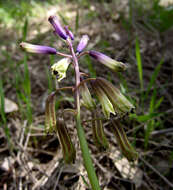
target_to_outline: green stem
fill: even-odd
[[[93,166],[91,158],[88,147],[84,132],[82,125],[81,127],[80,113],[78,113],[76,117],[77,128],[78,138],[79,136],[80,145],[81,149],[84,162],[85,167],[87,172],[90,183],[92,187],[92,190],[100,190],[100,188],[98,180],[96,175],[95,170]]]
[[[77,112],[76,119],[77,128],[77,132],[79,139],[81,149],[84,163],[84,165],[86,169],[90,183],[92,187],[92,190],[100,190],[100,188],[98,180],[96,175],[95,170],[92,163],[91,157],[88,146],[85,136],[84,130],[81,124],[80,113],[80,95],[78,87],[80,83],[80,73],[79,69],[78,60],[76,55],[73,49],[73,48],[72,44],[70,40],[67,40],[67,42],[69,46],[72,56],[74,65],[76,78],[75,93],[75,99]]]

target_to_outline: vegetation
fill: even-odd
[[[172,36],[173,25],[172,16],[173,12],[172,5],[156,0],[150,2],[145,0],[114,1],[98,1],[92,2],[87,0],[75,1],[60,1],[56,0],[42,1],[27,0],[29,1],[13,1],[8,0],[0,2],[0,25],[1,29],[0,64],[0,166],[1,173],[0,182],[0,189],[26,189],[91,189],[88,179],[91,175],[85,171],[77,137],[82,125],[88,146],[90,151],[86,153],[91,156],[101,189],[173,189],[172,177],[173,148],[172,139],[172,110],[172,64],[173,59],[171,50],[173,41]],[[80,57],[80,72],[84,74],[80,80],[84,81],[80,87],[76,86],[81,92],[82,105],[86,105],[80,109],[80,119],[75,110],[76,101],[70,90],[59,91],[55,102],[52,98],[52,92],[75,84],[75,77],[76,73],[71,66],[66,73],[67,77],[59,82],[52,77],[51,68],[58,68],[53,65],[60,61],[61,57],[53,54],[47,56],[27,53],[23,52],[19,45],[23,41],[33,44],[47,45],[54,48],[65,55],[69,55],[68,43],[66,44],[51,33],[52,29],[47,20],[50,15],[57,15],[63,26],[68,25],[75,37],[73,45],[77,47],[83,34],[87,34],[90,39],[86,48],[86,54]],[[118,114],[115,121],[114,111],[109,102],[104,99],[106,103],[104,108],[102,97],[99,96],[100,92],[107,92],[100,83],[100,76],[108,81],[108,87],[112,83],[135,109],[127,115]],[[58,118],[62,116],[68,128],[62,128],[64,134],[68,131],[67,139],[70,135],[69,146],[73,149],[72,156],[62,141],[63,137],[59,133],[59,140],[53,130],[48,129],[52,121],[48,108],[55,104],[56,120],[61,123]],[[97,50],[126,65],[126,71],[119,73],[110,71],[111,66],[106,67],[93,58],[96,52],[91,49]],[[94,89],[92,95],[97,106],[97,112],[86,109],[88,91]],[[45,133],[45,111],[47,107],[47,129],[49,133]],[[76,161],[71,165],[66,164],[62,158],[65,157],[66,162],[74,161],[74,151],[76,155]],[[96,175],[91,185],[93,190],[97,181]],[[106,94],[110,101],[114,100],[111,95]],[[90,162],[84,166],[93,168]],[[132,161],[137,157],[134,148],[138,153],[138,160]],[[86,147],[86,142],[81,135],[80,144],[83,139]],[[74,116],[78,125],[77,131]],[[113,126],[119,126],[112,131]],[[85,84],[90,84],[87,89]],[[121,148],[120,152],[117,144]],[[102,54],[96,54],[103,57]],[[130,142],[128,142],[126,134]]]

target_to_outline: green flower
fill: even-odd
[[[114,111],[114,113],[116,113],[120,116],[122,116],[131,111],[134,107],[126,97],[120,92],[118,88],[117,88],[111,83],[103,78],[99,77],[100,78],[97,78],[95,82],[95,86],[97,86],[97,88],[101,88],[103,92],[104,92],[111,103],[113,107]]]
[[[52,71],[52,75],[55,76],[59,83],[63,78],[67,77],[66,76],[66,72],[71,61],[69,58],[64,58],[62,59],[53,65],[52,65],[51,69]]]
[[[95,81],[91,83],[93,89],[100,102],[102,107],[103,113],[108,120],[110,117],[110,113],[115,114],[115,111],[111,102],[106,94],[98,84],[97,86],[97,80],[96,82],[97,78]]]
[[[88,109],[91,110],[96,107],[94,100],[92,98],[88,88],[86,84],[85,83],[80,86],[80,91],[82,98],[83,102],[82,100],[82,104]]]

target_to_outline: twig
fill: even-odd
[[[62,166],[60,169],[57,179],[54,186],[53,190],[56,190],[57,185],[60,179],[60,177],[62,173],[64,167]]]
[[[157,135],[166,134],[164,133],[169,133],[170,136],[170,132],[173,132],[173,128],[169,128],[167,129],[166,129],[154,131],[151,133],[152,136]],[[173,133],[171,133],[172,134],[173,136]]]
[[[150,164],[140,156],[139,155],[139,159],[152,170],[154,171],[152,172],[154,172],[168,185],[173,188],[173,183],[172,183],[165,177],[157,170]]]

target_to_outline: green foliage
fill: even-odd
[[[160,0],[153,0],[152,2],[144,0],[141,1],[137,0],[136,0],[135,9],[136,13],[137,13],[139,18],[144,17],[145,17],[144,25],[147,29],[152,30],[153,30],[152,27],[160,32],[163,32],[167,30],[173,26],[173,18],[172,20],[173,14],[173,5],[165,6],[160,5]]]
[[[159,0],[155,0],[152,8],[152,12],[149,16],[149,19],[148,20],[151,25],[155,28],[161,32],[163,32],[167,30],[172,27],[173,27],[173,5],[167,6],[169,7],[164,7],[160,5],[159,4]]]
[[[149,114],[154,114],[154,112],[156,112],[160,105],[163,99],[162,96],[157,102],[156,100],[157,92],[155,88],[151,97],[150,103],[149,110],[148,109]],[[147,122],[145,133],[144,146],[146,148],[148,147],[148,143],[150,135],[151,132],[155,129],[157,125],[156,126],[156,121],[155,119],[151,119],[151,120]]]
[[[79,11],[78,8],[76,12],[75,25],[75,32],[77,33],[79,26]]]
[[[156,30],[161,33],[173,27],[173,18],[172,20],[173,14],[173,5],[164,6],[160,4],[160,0],[155,0],[151,1],[145,0],[129,0],[129,15],[128,19],[124,16],[124,12],[120,12],[121,23],[127,31],[131,31],[129,30],[132,29],[132,25],[134,27],[139,27],[137,26],[142,24],[142,27],[144,27],[148,30],[152,31],[152,32]]]
[[[9,25],[14,27],[20,29],[23,24],[24,21],[25,23],[26,18],[30,18],[34,13],[36,15],[39,11],[39,15],[43,10],[44,9],[40,9],[40,6],[45,6],[45,7],[49,4],[53,4],[51,5],[62,2],[64,1],[56,0],[46,0],[48,1],[34,0],[16,0],[10,1],[12,0],[8,0],[2,1],[4,0],[0,1],[0,23],[2,23],[4,27],[5,26]]]
[[[27,119],[28,120],[28,124],[31,124],[32,122],[32,115],[31,98],[31,87],[29,73],[27,63],[27,55],[25,54],[24,58],[21,64],[25,65],[24,66],[24,73],[21,72],[20,68],[17,68],[17,73],[16,71],[15,79],[16,83],[15,84],[16,90],[18,101],[20,108],[21,115],[23,119]],[[26,108],[23,106],[23,102],[25,104]]]
[[[144,139],[144,147],[147,149],[150,136],[151,133],[156,127],[161,125],[159,118],[164,115],[164,113],[160,113],[158,110],[163,100],[163,96],[158,99],[157,94],[156,81],[157,78],[159,74],[159,72],[164,61],[162,59],[160,62],[156,67],[152,74],[149,82],[145,91],[143,84],[143,75],[142,60],[140,52],[139,42],[137,38],[136,41],[136,56],[138,71],[139,78],[140,84],[141,104],[139,105],[135,105],[139,108],[143,108],[141,110],[141,115],[131,114],[130,117],[137,120],[140,123],[144,123],[145,128]],[[146,105],[144,108],[144,102],[148,102],[149,100],[149,106],[147,109]],[[149,99],[149,94],[151,95],[151,99]],[[145,110],[148,109],[147,111]]]
[[[5,113],[5,108],[4,105],[5,107],[4,102],[5,104],[4,100],[5,102],[4,98],[4,94],[2,80],[0,77],[0,113],[2,120],[2,121],[5,125],[7,121]]]
[[[28,15],[29,17],[32,13],[33,1],[24,1],[20,0],[19,2],[11,1],[12,0],[7,0],[5,1],[1,1],[0,4],[0,20],[3,24],[7,25],[8,24],[14,24],[15,21],[18,21],[23,22]]]
[[[149,93],[151,89],[155,84],[155,82],[160,70],[163,63],[163,60],[160,61],[160,62],[156,67],[151,77],[150,81],[148,85],[147,90],[145,94],[146,98],[147,98]]]
[[[3,87],[3,83],[1,77],[0,80],[0,116],[2,119],[2,123],[1,122],[1,119],[0,122],[1,125],[2,124],[3,127],[4,132],[8,141],[9,145],[11,144],[10,141],[10,134],[9,129],[7,125],[7,120],[5,112],[5,100]]]
[[[96,77],[96,71],[93,65],[91,58],[88,56],[87,55],[84,59],[84,63],[87,64],[87,67],[91,76],[92,77]]]

